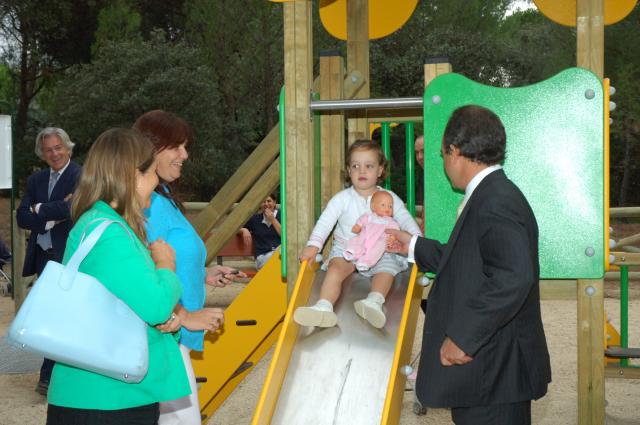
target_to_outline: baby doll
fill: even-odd
[[[385,251],[388,236],[385,232],[385,229],[399,229],[399,224],[393,219],[393,198],[388,192],[380,190],[373,194],[370,205],[371,211],[363,214],[352,228],[352,232],[358,234],[349,240],[343,255],[346,260],[354,262],[358,271],[367,271],[379,261]]]

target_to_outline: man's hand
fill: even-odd
[[[275,218],[273,210],[268,208],[265,208],[263,211],[263,215],[266,217],[269,222],[273,223],[275,220]]]
[[[473,360],[473,358],[469,356],[462,350],[448,337],[446,337],[441,347],[440,352],[440,360],[442,365],[444,366],[463,365]]]
[[[250,232],[247,228],[241,228],[239,232],[241,235],[243,239],[244,244],[249,245],[251,245],[252,241],[252,236]]]
[[[395,229],[388,229],[384,231],[390,236],[387,239],[387,247],[386,251],[406,255],[408,254],[409,245],[412,238],[412,235],[407,232]]]

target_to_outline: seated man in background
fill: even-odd
[[[276,208],[275,194],[271,194],[265,199],[261,205],[260,212],[252,216],[246,224],[240,231],[246,244],[251,244],[252,240],[254,245],[254,255],[256,259],[256,269],[259,270],[263,267],[281,243],[281,225],[279,221],[279,212]]]

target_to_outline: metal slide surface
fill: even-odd
[[[270,424],[359,425],[380,424],[392,367],[396,343],[410,276],[410,270],[397,276],[385,303],[387,322],[383,329],[375,329],[357,315],[353,307],[353,302],[366,296],[370,290],[370,280],[354,273],[344,284],[342,297],[335,306],[339,325],[326,329],[301,327],[287,369],[286,374]],[[316,272],[312,292],[309,298],[309,305],[318,300],[319,288],[325,272]]]

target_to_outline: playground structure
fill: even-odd
[[[284,379],[290,363],[300,348],[294,344],[300,330],[290,319],[292,310],[314,296],[315,270],[299,266],[296,256],[306,242],[320,209],[332,195],[343,187],[344,139],[346,117],[349,143],[367,137],[370,122],[382,123],[383,141],[388,139],[390,122],[421,122],[438,104],[452,110],[454,103],[446,103],[448,97],[453,99],[448,82],[459,77],[452,75],[433,81],[435,77],[451,72],[451,65],[441,62],[425,64],[425,97],[415,98],[404,105],[386,101],[383,109],[376,109],[368,102],[370,82],[368,56],[369,28],[378,27],[379,21],[369,19],[367,0],[344,1],[346,10],[346,18],[347,64],[339,55],[320,56],[320,77],[312,79],[311,1],[298,0],[284,3],[285,47],[285,85],[281,124],[273,129],[193,222],[203,239],[206,235],[207,261],[214,259],[219,251],[255,211],[262,200],[276,187],[283,175],[284,208],[287,212],[284,261],[275,255],[226,312],[225,332],[208,335],[204,355],[194,355],[194,367],[201,380],[200,397],[204,421],[211,414],[279,337],[280,341],[269,376]],[[602,142],[602,153],[593,152],[594,157],[602,156],[600,179],[593,174],[593,181],[602,185],[602,191],[592,188],[592,202],[599,214],[590,225],[593,254],[571,257],[587,262],[589,273],[575,272],[581,265],[571,262],[576,269],[561,276],[550,272],[546,277],[579,278],[576,291],[578,306],[578,340],[579,423],[594,424],[604,423],[604,355],[605,341],[602,274],[608,264],[607,243],[608,239],[607,150]],[[387,364],[388,383],[379,423],[396,423],[398,405],[403,396],[393,392],[404,388],[404,376],[397,372],[408,360],[405,346],[413,340],[420,290],[415,286],[415,269],[404,293],[395,295],[405,302],[391,344],[395,355],[379,362]],[[578,66],[591,70],[597,78],[602,79],[603,66],[604,0],[578,0]],[[438,209],[425,209],[428,228],[437,232],[428,236],[447,239],[457,196],[441,186],[436,194]],[[574,93],[581,101],[602,109],[585,112],[589,118],[601,117],[599,134],[604,138],[608,133],[608,117],[604,109],[607,104],[608,90],[592,80],[593,97],[587,100],[584,90]],[[277,410],[278,394],[267,385],[253,423],[269,423]],[[436,157],[424,161],[433,167],[428,175],[444,177]],[[339,102],[320,113],[322,101],[312,100],[310,92],[318,92],[320,99]],[[526,177],[515,163],[506,171],[519,183]],[[473,101],[498,110],[502,119],[509,114],[479,97]],[[412,176],[413,150],[407,149],[407,173]],[[441,133],[441,127],[429,127],[431,144]],[[315,147],[312,140],[320,127],[320,143]],[[447,114],[440,111],[436,121],[441,126]],[[632,262],[617,254],[615,264]],[[344,100],[357,99],[350,112]],[[279,135],[286,139],[286,146],[278,146]],[[446,102],[436,104],[432,98],[436,95]],[[526,193],[533,204],[537,198],[535,194]],[[286,156],[281,169],[276,159]],[[291,357],[280,354],[289,349]],[[282,264],[288,272],[282,277]],[[317,157],[321,158],[319,167],[315,166]]]

